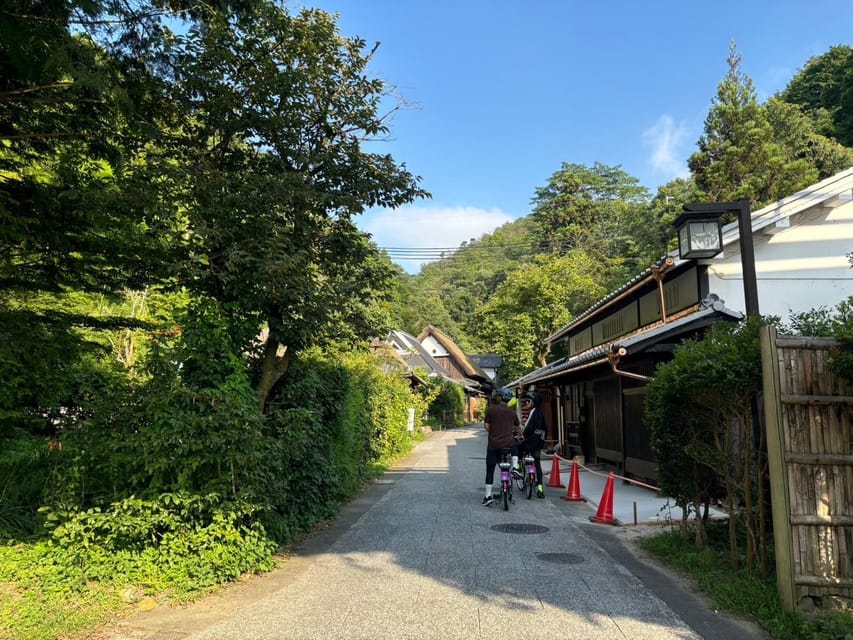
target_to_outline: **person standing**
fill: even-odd
[[[522,440],[519,447],[521,453],[529,452],[534,459],[537,475],[537,498],[544,498],[543,473],[541,465],[541,450],[544,446],[547,432],[547,427],[541,407],[541,397],[538,393],[531,391],[525,393],[521,400],[523,412],[527,411],[528,415],[522,435]]]
[[[494,502],[492,494],[495,468],[500,459],[502,449],[513,448],[515,441],[515,435],[519,426],[519,422],[516,412],[508,407],[507,403],[513,396],[513,392],[504,387],[500,389],[497,394],[498,402],[487,409],[483,426],[488,433],[486,463],[485,494],[482,502],[482,506],[491,506]]]

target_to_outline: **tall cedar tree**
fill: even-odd
[[[732,201],[742,198],[749,198],[754,208],[768,204],[807,186],[817,180],[818,172],[804,160],[788,160],[785,151],[775,141],[775,135],[764,107],[758,103],[752,80],[740,71],[741,57],[732,41],[728,57],[728,73],[718,86],[717,93],[705,122],[705,132],[698,142],[699,150],[690,157],[688,164],[697,185],[710,201]]]

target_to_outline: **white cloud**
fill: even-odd
[[[756,94],[758,99],[762,102],[764,102],[778,92],[784,89],[797,72],[788,67],[772,67],[762,75],[760,83],[756,83]]]
[[[373,239],[379,247],[392,249],[389,253],[395,261],[410,273],[416,273],[422,264],[440,258],[440,253],[436,249],[457,249],[461,243],[479,238],[514,218],[500,209],[483,209],[475,207],[405,206],[395,210],[384,209],[366,216],[359,221],[359,227],[372,235]],[[404,251],[400,249],[420,249],[423,251]],[[404,259],[409,254],[413,259]]]
[[[663,114],[655,124],[643,132],[643,140],[645,145],[652,148],[650,163],[655,170],[665,175],[667,179],[686,178],[689,174],[682,148],[688,132],[687,127],[682,123],[676,124],[671,116]]]

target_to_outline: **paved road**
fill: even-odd
[[[470,639],[510,637],[561,639],[743,639],[760,637],[755,629],[720,616],[666,574],[629,553],[611,527],[589,524],[590,506],[561,500],[564,491],[549,488],[547,500],[517,498],[509,511],[482,507],[485,446],[485,432],[478,427],[435,433],[408,458],[344,510],[340,518],[325,531],[305,542],[280,569],[185,609],[149,611],[102,632],[97,638],[116,640],[329,639]]]

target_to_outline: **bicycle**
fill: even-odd
[[[501,451],[501,459],[498,465],[501,472],[501,487],[500,500],[505,511],[509,510],[509,505],[513,500],[513,485],[511,473],[511,460],[512,448],[503,448]]]
[[[529,452],[525,452],[523,460],[523,473],[522,477],[516,479],[516,483],[520,491],[526,494],[527,499],[531,499],[533,494],[534,488],[537,484],[537,476],[535,464],[535,460]]]

